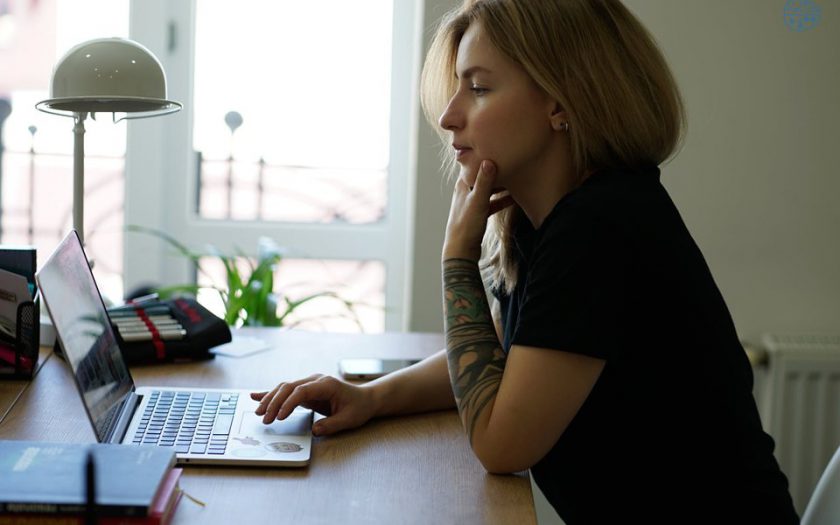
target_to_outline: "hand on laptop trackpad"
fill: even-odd
[[[306,435],[311,433],[312,417],[312,411],[303,409],[297,409],[284,420],[280,421],[276,420],[269,424],[262,423],[262,416],[258,416],[254,414],[245,413],[237,433],[239,434],[286,435]]]

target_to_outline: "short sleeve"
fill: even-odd
[[[622,337],[627,333],[623,327],[627,317],[628,262],[629,250],[617,227],[597,218],[577,217],[564,221],[562,217],[555,217],[550,227],[538,242],[527,271],[518,318],[510,344],[556,349],[607,359],[615,357],[622,349]]]

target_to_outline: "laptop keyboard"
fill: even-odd
[[[225,453],[238,399],[238,393],[210,392],[193,392],[153,391],[149,396],[149,400],[132,441],[136,445],[153,445],[173,447],[176,453],[220,455]]]

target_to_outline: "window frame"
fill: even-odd
[[[125,198],[125,223],[160,229],[193,248],[212,244],[223,250],[232,251],[236,245],[249,252],[256,249],[258,237],[269,236],[290,250],[286,256],[322,259],[376,259],[385,264],[385,331],[404,331],[408,329],[411,303],[410,290],[413,253],[417,128],[419,116],[417,83],[421,52],[423,2],[394,1],[391,70],[390,142],[385,219],[370,225],[294,223],[200,219],[195,212],[196,159],[192,152],[192,103],[196,0],[173,2],[165,0],[131,0],[129,35],[157,54],[167,75],[169,98],[183,103],[183,109],[175,115],[129,122],[127,139]],[[147,283],[164,284],[194,282],[193,271],[187,259],[170,256],[171,251],[158,239],[142,234],[126,233],[124,245],[124,282],[126,291]]]

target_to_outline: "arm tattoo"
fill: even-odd
[[[477,262],[462,259],[447,259],[443,264],[443,286],[446,340],[448,367],[454,395],[463,424],[471,444],[476,424],[481,413],[495,398],[499,388],[505,365],[506,357],[499,343]]]

